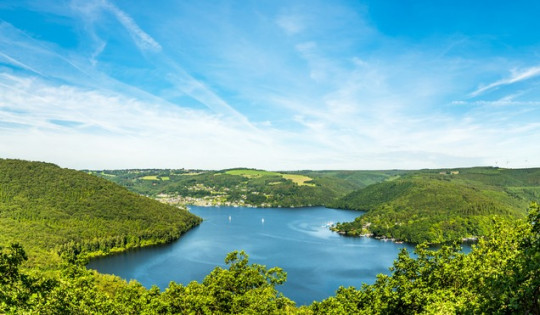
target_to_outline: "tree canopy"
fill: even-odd
[[[171,242],[202,220],[184,209],[163,204],[131,192],[109,181],[78,171],[66,169],[47,163],[0,159],[0,244],[18,243],[24,246],[29,255],[30,263],[43,266],[53,266],[59,263],[59,255],[66,254],[71,255],[83,252],[88,255],[102,255],[112,251],[121,251],[129,248]]]
[[[445,246],[438,250],[429,250],[424,244],[416,247],[416,258],[403,249],[394,263],[390,275],[379,275],[375,283],[357,288],[339,288],[334,296],[308,306],[296,307],[293,302],[280,294],[275,287],[285,281],[286,275],[283,270],[249,263],[247,254],[243,252],[232,252],[226,256],[227,269],[216,267],[201,283],[195,282],[184,285],[171,282],[167,290],[161,291],[156,287],[147,289],[135,281],[129,282],[87,270],[75,262],[65,262],[58,277],[49,278],[39,271],[25,272],[20,269],[21,263],[27,259],[25,252],[19,245],[14,244],[0,250],[0,312],[15,313],[140,314],[393,314],[475,313],[490,314],[540,314],[540,210],[538,204],[532,203],[527,221],[518,221],[511,225],[498,224],[494,232],[481,239],[469,254],[462,253],[458,245]]]
[[[524,217],[526,205],[540,195],[540,185],[535,176],[540,176],[538,169],[520,170],[504,170],[484,168],[474,168],[448,172],[421,171],[409,174],[398,179],[375,184],[349,194],[334,203],[335,207],[367,211],[365,215],[359,217],[352,222],[338,224],[335,229],[349,235],[371,235],[395,239],[418,244],[423,242],[438,243],[453,241],[460,241],[465,238],[474,239],[487,233],[493,226],[492,221],[494,217],[509,221]]]

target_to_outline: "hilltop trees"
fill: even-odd
[[[47,267],[57,265],[60,261],[58,254],[67,254],[72,255],[82,253],[89,255],[102,255],[112,251],[121,251],[126,249],[170,242],[178,238],[192,227],[203,221],[186,210],[164,204],[136,194],[107,180],[73,170],[63,169],[53,164],[4,159],[0,159],[0,244],[19,243],[31,254],[29,263]]]
[[[387,182],[379,183],[349,194],[341,200],[338,206],[367,211],[365,215],[358,217],[355,221],[339,224],[335,229],[350,235],[355,235],[371,233],[376,236],[390,238],[418,244],[425,242],[435,244],[462,240],[462,238],[475,237],[486,235],[493,226],[492,218],[496,216],[505,220],[512,221],[524,217],[525,213],[520,206],[524,201],[503,191],[499,187],[487,186],[479,182],[460,179],[449,179],[445,176],[422,174]]]

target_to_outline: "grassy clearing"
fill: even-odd
[[[171,180],[169,179],[171,178],[167,176],[163,176],[159,178],[162,180],[165,181]]]
[[[282,174],[275,172],[271,172],[262,170],[242,169],[236,169],[234,170],[230,170],[225,172],[225,174],[233,175],[242,176],[249,178],[253,178],[265,176],[282,176]]]
[[[141,177],[138,179],[145,180],[159,180],[157,176],[153,175],[151,176],[147,176]]]
[[[304,175],[290,174],[281,174],[283,178],[293,181],[295,183],[300,186],[308,186],[315,187],[316,185],[312,183],[305,183],[312,180],[313,179],[309,177]]]
[[[300,186],[309,186],[313,187],[317,185],[310,183],[305,183],[313,179],[305,175],[289,174],[284,174],[276,172],[266,171],[262,170],[246,169],[236,169],[234,170],[230,170],[225,172],[225,174],[240,176],[243,176],[247,178],[257,178],[265,176],[280,176],[287,180],[290,180]],[[274,183],[270,183],[270,185],[278,184],[281,182],[276,182]]]

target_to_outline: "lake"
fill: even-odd
[[[299,305],[306,305],[315,300],[319,301],[333,295],[340,285],[360,287],[362,283],[373,283],[378,273],[387,273],[401,248],[406,247],[412,252],[413,246],[405,244],[400,244],[362,237],[345,237],[329,230],[327,224],[332,223],[350,221],[363,213],[356,211],[330,209],[322,207],[291,208],[202,207],[190,206],[190,211],[205,220],[201,225],[193,229],[171,244],[134,250],[112,256],[92,260],[87,267],[103,273],[114,274],[126,279],[136,279],[147,287],[156,285],[162,289],[166,288],[170,281],[186,284],[194,280],[199,282],[217,266],[226,267],[224,260],[227,253],[236,250],[245,250],[249,257],[250,262],[265,265],[269,268],[276,266],[283,268],[288,275],[286,284],[277,287],[285,296],[293,300]]]

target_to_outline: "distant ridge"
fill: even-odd
[[[474,239],[485,234],[491,228],[494,217],[499,217],[504,220],[514,220],[523,216],[531,201],[540,200],[540,168],[508,169],[493,167],[472,167],[443,169],[352,171],[345,170],[333,171],[318,171],[272,172],[254,169],[238,168],[220,171],[155,169],[91,171],[91,173],[117,183],[137,193],[154,197],[172,204],[229,205],[268,207],[296,207],[321,205],[323,206],[368,211],[365,215],[354,222],[337,226],[336,230],[348,235],[370,235],[415,243],[427,242],[436,243],[467,239]]]

